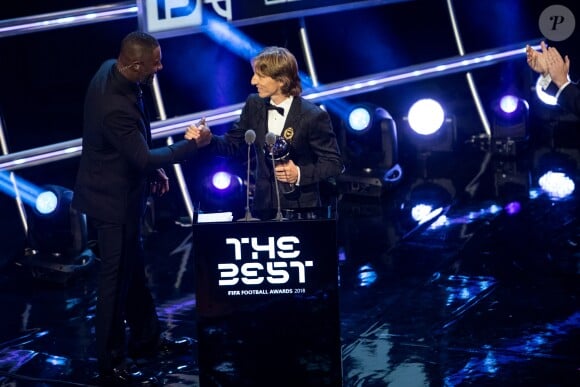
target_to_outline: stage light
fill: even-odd
[[[95,259],[94,253],[88,246],[86,217],[71,206],[74,191],[57,185],[48,185],[41,188],[34,202],[29,204],[27,215],[29,225],[27,237],[27,247],[22,261],[23,265],[30,268],[35,278],[61,283],[67,283],[72,277],[84,272],[91,267]]]
[[[370,264],[366,264],[360,267],[359,267],[357,276],[359,281],[359,287],[369,287],[373,285],[377,281],[378,277],[377,273],[374,267]]]
[[[240,213],[245,207],[245,187],[242,179],[238,176],[225,170],[212,171],[204,180],[202,199],[200,206],[201,210],[205,212],[233,212],[235,218],[241,216]]]
[[[383,108],[370,104],[361,104],[352,108],[348,114],[346,122],[343,121],[342,130],[343,137],[341,143],[343,150],[343,155],[347,168],[356,169],[372,169],[379,168],[386,169],[390,168],[397,163],[398,153],[397,134],[396,123],[388,112]]]
[[[57,197],[55,193],[51,191],[45,191],[40,193],[36,200],[35,204],[35,208],[37,212],[43,215],[49,215],[55,211],[57,207],[59,202]]]
[[[212,186],[219,191],[223,191],[229,188],[234,184],[236,177],[235,177],[230,174],[226,172],[218,172],[212,176]]]
[[[456,134],[455,121],[452,117],[448,117],[445,111],[440,103],[434,99],[430,98],[422,98],[413,103],[404,119],[407,123],[406,138],[411,146],[421,153],[430,152],[449,152],[455,150]]]
[[[555,171],[548,171],[538,178],[538,185],[548,194],[551,199],[556,200],[562,200],[571,196],[575,189],[575,184],[572,178],[563,172]]]
[[[493,102],[493,117],[492,132],[490,150],[495,153],[513,156],[517,154],[517,150],[523,146],[527,141],[529,136],[528,131],[529,105],[527,101],[514,95],[506,95]]]
[[[398,144],[396,124],[389,112],[383,108],[369,103],[365,103],[352,106],[348,111],[348,115],[342,119],[338,140],[345,167],[345,172],[337,177],[338,188],[342,193],[349,194],[380,197],[389,188],[398,182],[402,176],[402,170],[398,162]]]
[[[575,183],[580,163],[580,152],[574,149],[560,149],[540,148],[534,152],[534,181],[536,190],[531,190],[529,195],[533,198],[547,197],[550,201],[563,201],[571,198],[575,190]]]
[[[420,225],[430,221],[441,215],[446,208],[450,206],[455,194],[455,189],[452,182],[448,179],[424,179],[420,178],[413,183],[405,202],[402,207],[408,211],[413,221]]]
[[[445,118],[445,114],[443,109],[439,102],[428,98],[426,99],[421,99],[415,102],[408,111],[408,119],[410,128],[417,133],[423,135],[430,135],[436,133],[442,126]]]
[[[357,107],[352,110],[349,115],[348,120],[348,126],[352,131],[357,132],[362,132],[368,130],[372,124],[371,119],[371,113],[368,108],[362,107]]]

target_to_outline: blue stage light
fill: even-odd
[[[203,181],[200,204],[200,210],[204,212],[232,212],[237,217],[244,208],[245,204],[245,195],[246,191],[244,183],[241,177],[226,170],[214,170],[209,173]]]
[[[232,186],[233,182],[232,180],[236,178],[232,176],[232,175],[226,172],[216,172],[212,177],[212,184],[214,188],[221,191],[225,190]]]
[[[505,95],[500,99],[499,106],[502,112],[506,113],[504,114],[509,114],[514,113],[517,109],[519,105],[519,100],[516,96],[510,95]]]
[[[30,268],[34,277],[53,282],[66,283],[74,276],[84,272],[92,266],[96,257],[94,253],[88,246],[86,215],[72,208],[73,191],[64,187],[56,185],[47,185],[41,187],[35,200],[28,204],[32,211],[27,211],[27,216],[29,223],[25,253],[22,261],[23,265]]]
[[[366,170],[370,171],[390,169],[398,163],[398,145],[396,123],[388,111],[381,107],[371,104],[361,104],[352,107],[350,111],[342,125],[339,137],[339,143],[347,169],[354,170]]]
[[[74,191],[57,185],[48,185],[43,187],[34,204],[33,210],[29,215],[30,226],[28,240],[32,249],[48,255],[77,255],[86,248],[86,222],[84,214],[77,213],[71,206]],[[71,212],[75,213],[76,217],[71,217]]]
[[[364,107],[355,107],[350,113],[348,117],[348,127],[354,132],[363,132],[368,130],[371,126],[372,122],[371,117],[371,113],[368,108]]]
[[[53,213],[57,209],[58,205],[58,199],[56,195],[53,191],[48,190],[40,193],[37,198],[35,202],[35,209],[39,214],[44,215],[49,215]]]
[[[503,96],[494,102],[494,106],[493,107],[495,115],[501,117],[506,120],[510,120],[513,122],[519,123],[521,121],[525,121],[525,117],[527,116],[529,109],[529,105],[526,100],[513,95],[508,94]]]
[[[368,287],[372,285],[377,281],[378,277],[377,273],[373,266],[369,264],[365,264],[359,268],[357,276],[359,281],[359,286],[364,287]]]
[[[526,100],[513,95],[506,95],[493,102],[493,122],[491,130],[492,134],[491,143],[490,147],[492,152],[512,156],[516,154],[518,149],[527,141],[529,136],[528,131],[529,103]]]
[[[366,196],[381,196],[386,189],[399,182],[402,176],[402,170],[398,162],[398,139],[396,123],[389,112],[384,108],[368,103],[363,103],[347,108],[347,114],[342,117],[340,131],[337,138],[345,166],[345,172],[337,177],[339,190],[346,194],[350,194]]]

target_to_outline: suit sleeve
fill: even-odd
[[[146,171],[154,169],[170,164],[182,161],[197,151],[197,145],[195,141],[182,140],[170,145],[153,149],[149,149],[146,140],[139,127],[135,125],[137,119],[129,114],[121,111],[117,111],[108,115],[105,120],[105,136],[109,142],[113,145],[130,164],[142,171]]]
[[[301,179],[300,184],[305,185],[312,184],[341,174],[343,170],[343,164],[336,138],[329,115],[326,111],[317,108],[311,111],[308,124],[309,137],[308,141],[311,149],[315,156],[313,162],[299,165],[301,173]]]
[[[571,112],[580,117],[580,89],[577,83],[571,83],[564,88],[558,98],[558,104],[568,111]]]

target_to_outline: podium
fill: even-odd
[[[335,219],[311,219],[301,220],[201,223],[193,224],[193,252],[196,287],[200,386],[253,386],[342,386],[342,376],[338,289],[337,223]]]

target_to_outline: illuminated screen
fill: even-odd
[[[144,31],[160,37],[166,37],[194,33],[203,31],[209,19],[218,20],[237,26],[253,24],[312,15],[400,2],[409,0],[320,0],[314,1],[306,0],[189,0],[177,3],[170,0],[138,0],[140,25]]]

